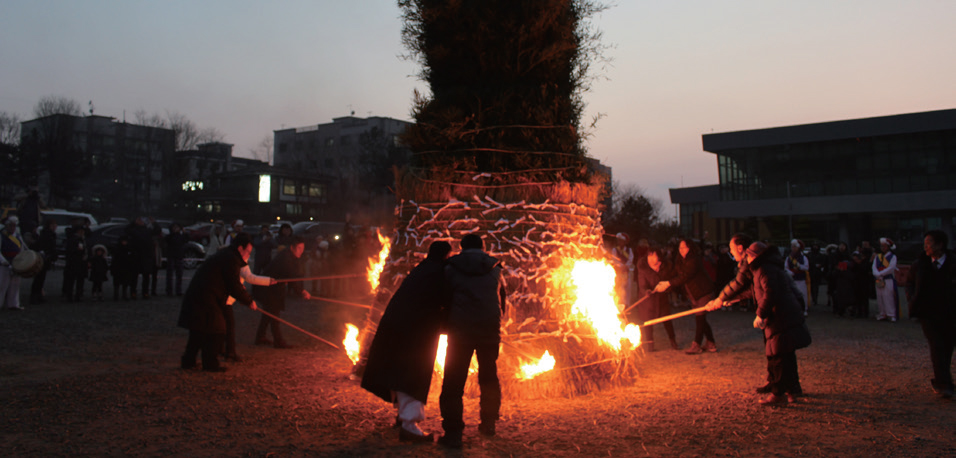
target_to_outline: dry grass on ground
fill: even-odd
[[[0,438],[5,456],[87,456],[91,455],[188,456],[698,456],[956,456],[956,404],[935,399],[929,388],[928,352],[917,323],[906,320],[895,324],[835,318],[824,309],[814,310],[809,321],[815,344],[797,353],[806,396],[799,404],[771,408],[759,406],[754,390],[766,375],[761,336],[750,327],[753,315],[743,312],[719,312],[709,315],[721,352],[696,356],[665,350],[640,355],[641,376],[635,384],[573,398],[539,399],[505,397],[498,436],[488,439],[476,434],[477,399],[466,399],[465,450],[452,452],[433,445],[399,444],[390,406],[365,392],[348,378],[349,364],[343,353],[288,329],[294,350],[250,346],[258,316],[245,308],[237,312],[242,363],[232,364],[224,375],[179,370],[178,361],[187,333],[175,327],[179,301],[164,296],[144,301],[71,304],[52,301],[21,312],[0,312]],[[361,321],[362,310],[299,300],[285,313],[288,319],[334,342],[341,341],[344,321]],[[433,390],[424,428],[440,432],[437,390]],[[679,341],[686,345],[692,334],[693,319],[678,320]]]

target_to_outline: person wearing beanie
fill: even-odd
[[[899,314],[898,288],[895,279],[895,273],[897,269],[897,258],[892,251],[896,246],[890,238],[880,238],[880,244],[881,252],[874,257],[871,270],[876,283],[877,314],[876,320],[883,321],[896,322]]]

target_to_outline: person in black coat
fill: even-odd
[[[129,299],[130,286],[135,278],[133,271],[135,263],[134,256],[129,244],[129,237],[125,234],[119,237],[117,245],[113,249],[111,255],[110,272],[113,278],[114,301],[118,301],[121,297],[124,301]]]
[[[698,245],[689,239],[681,239],[678,246],[679,257],[676,261],[673,274],[668,280],[658,283],[654,291],[660,293],[672,288],[684,287],[692,303],[693,308],[703,307],[714,298],[714,286],[704,269]],[[716,353],[717,349],[712,330],[706,318],[706,312],[695,313],[696,324],[695,337],[690,348],[686,350],[686,354],[699,354],[705,351]]]
[[[77,301],[82,301],[84,285],[88,270],[88,251],[85,240],[85,228],[82,226],[77,226],[73,228],[71,236],[67,238],[65,246],[65,265],[63,275],[63,292],[67,301],[72,302]]]
[[[760,242],[754,242],[745,253],[749,268],[752,273],[753,295],[758,307],[753,327],[764,330],[765,350],[768,363],[768,377],[770,394],[767,398],[761,399],[760,403],[765,405],[795,402],[795,396],[802,394],[799,377],[795,350],[809,346],[811,339],[804,319],[802,306],[797,296],[798,292],[783,265],[783,260],[777,249]]]
[[[185,247],[189,241],[189,237],[183,230],[181,225],[175,222],[170,224],[169,229],[169,234],[165,236],[166,256],[167,260],[166,269],[166,294],[170,296],[175,293],[178,297],[182,295],[183,260],[185,255]],[[175,277],[175,287],[174,284],[174,275]]]
[[[938,230],[930,230],[924,236],[924,249],[912,271],[914,287],[910,304],[910,316],[918,318],[929,345],[931,362],[933,367],[934,377],[930,382],[933,389],[941,398],[949,399],[954,396],[954,386],[951,370],[951,363],[956,341],[956,253],[948,249],[948,237],[945,232]]]
[[[266,267],[263,275],[276,279],[289,279],[302,277],[301,257],[305,249],[305,242],[297,237],[290,242],[288,248],[279,253]],[[304,289],[302,281],[287,283],[279,283],[268,286],[253,286],[253,296],[264,310],[278,317],[285,308],[285,302],[288,290],[292,290],[305,299],[310,299],[310,293]],[[280,323],[271,317],[263,314],[258,327],[255,341],[257,345],[264,345],[273,344],[275,348],[283,349],[292,348],[282,337]],[[267,327],[271,329],[273,340],[271,341],[266,338]]]
[[[856,307],[856,283],[854,271],[852,269],[852,261],[841,261],[835,267],[834,271],[830,273],[828,281],[828,288],[833,299],[833,314],[843,317],[849,309],[852,316]]]
[[[253,298],[243,286],[240,279],[240,271],[246,264],[253,249],[250,235],[244,233],[237,236],[230,247],[222,249],[201,264],[191,280],[184,296],[177,325],[189,330],[189,336],[184,354],[181,359],[181,368],[190,370],[196,366],[196,357],[201,352],[203,371],[220,372],[226,370],[219,365],[218,355],[224,343],[226,330],[226,320],[224,310],[227,306],[227,300],[230,296],[255,311],[257,307]]]
[[[665,258],[660,247],[650,247],[645,257],[640,258],[637,262],[639,299],[643,301],[636,308],[636,313],[630,313],[628,317],[630,322],[641,323],[670,314],[670,304],[666,294],[652,292],[657,284],[670,276],[670,266],[664,262]],[[655,351],[653,326],[641,327],[641,334],[642,346],[649,351]],[[672,349],[677,350],[679,349],[672,321],[665,321],[663,325],[668,336]]]
[[[462,398],[471,360],[474,354],[478,363],[478,382],[480,390],[479,411],[480,420],[479,433],[490,437],[496,434],[495,425],[499,415],[501,400],[501,391],[497,371],[497,363],[500,341],[500,320],[506,308],[505,283],[499,261],[483,251],[483,241],[476,233],[464,235],[461,241],[461,253],[449,259],[445,269],[445,281],[451,293],[447,322],[448,341],[442,390],[439,400],[444,434],[438,443],[450,448],[461,448],[464,425]]]
[[[398,418],[402,424],[400,439],[409,440],[428,438],[417,425],[424,417],[424,410],[432,377],[440,333],[441,309],[447,305],[448,297],[443,287],[445,261],[452,248],[449,243],[440,241],[430,244],[428,256],[412,270],[389,301],[370,346],[361,386],[385,401],[395,403],[398,408]]]
[[[106,247],[102,245],[95,245],[92,250],[92,255],[89,259],[90,275],[90,280],[92,283],[91,294],[93,301],[102,301],[103,297],[102,284],[108,280],[108,273],[109,267],[106,258]]]
[[[57,224],[55,220],[51,219],[47,219],[39,233],[39,237],[36,244],[35,249],[43,259],[43,266],[34,278],[31,285],[30,304],[38,304],[45,301],[43,289],[48,271],[52,268],[58,257],[56,239],[56,232]]]
[[[156,257],[154,243],[154,231],[146,225],[146,220],[142,217],[137,217],[133,222],[128,225],[125,232],[129,239],[130,247],[133,253],[135,262],[132,270],[131,293],[131,298],[136,299],[136,286],[139,276],[142,275],[142,285],[141,292],[144,299],[148,298],[150,293],[150,280],[156,268]]]

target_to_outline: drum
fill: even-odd
[[[24,278],[31,278],[38,274],[42,269],[44,264],[42,256],[36,251],[26,249],[21,251],[13,260],[12,265],[13,272]]]

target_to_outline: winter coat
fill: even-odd
[[[143,224],[136,224],[135,222],[129,224],[126,229],[126,234],[129,238],[129,245],[134,255],[135,262],[134,268],[137,273],[152,273],[156,268],[156,259],[154,234],[150,228]]]
[[[136,263],[135,256],[130,248],[128,243],[126,244],[119,243],[113,249],[111,253],[111,260],[110,271],[115,282],[119,284],[130,284],[133,280],[134,274],[134,270]]]
[[[71,271],[75,278],[82,279],[86,278],[88,265],[88,250],[86,245],[85,238],[78,237],[74,235],[67,240],[65,247],[65,264],[64,271]]]
[[[90,267],[90,281],[95,283],[99,282],[101,283],[108,280],[107,275],[109,267],[105,256],[92,256],[89,261]]]
[[[812,342],[803,314],[803,308],[798,299],[796,288],[788,271],[784,267],[779,253],[776,249],[770,248],[748,264],[753,273],[753,293],[757,306],[757,316],[767,321],[764,330],[766,345],[766,356],[772,356],[782,353],[788,353],[807,346]]]
[[[506,306],[505,284],[498,260],[488,255],[479,248],[465,250],[449,259],[445,271],[445,277],[452,296],[448,312],[447,324],[449,332],[480,338],[485,337],[498,338],[500,330],[500,318]]]
[[[167,259],[183,259],[185,256],[185,248],[189,241],[189,236],[183,232],[172,232],[165,236],[166,253]]]
[[[685,287],[692,300],[697,300],[705,296],[713,294],[714,284],[705,271],[703,266],[703,262],[699,254],[690,251],[685,257],[678,257],[673,275],[669,281],[672,287]]]
[[[361,384],[363,388],[388,402],[392,402],[391,391],[401,391],[426,404],[439,338],[441,309],[446,307],[450,298],[444,286],[444,261],[425,260],[415,267],[404,280],[387,305],[369,349],[367,363]]]
[[[637,300],[641,300],[649,294],[653,295],[639,304],[636,309],[629,312],[628,317],[631,322],[642,323],[661,316],[661,312],[668,304],[668,299],[666,294],[652,292],[658,283],[665,280],[669,275],[669,266],[663,260],[659,271],[654,271],[649,265],[646,257],[639,259],[637,263],[638,279],[638,296]]]
[[[236,248],[225,248],[220,250],[211,258],[202,263],[196,271],[184,295],[178,322],[178,326],[194,331],[212,334],[226,334],[225,311],[227,298],[231,296],[247,306],[253,302],[253,298],[243,286],[240,280],[240,269],[246,265]]]
[[[47,269],[51,267],[58,258],[56,238],[55,231],[46,227],[40,230],[38,241],[36,245],[36,250],[42,253],[45,265],[44,268]]]
[[[300,293],[303,289],[303,285],[301,281],[289,283],[284,282],[269,286],[253,285],[253,297],[265,308],[269,311],[281,311],[285,309],[285,300],[289,289]],[[270,262],[263,273],[264,276],[279,279],[303,278],[302,267],[302,260],[294,256],[290,250],[283,250]]]
[[[718,295],[718,298],[725,302],[737,299],[741,300],[752,298],[753,294],[752,287],[753,277],[753,273],[745,259],[741,259],[737,265],[737,275],[726,285],[725,285]],[[772,245],[766,250],[777,250]]]
[[[937,269],[932,260],[925,252],[921,254],[915,266],[913,295],[910,304],[910,316],[926,320],[956,321],[956,252],[946,250],[946,260],[941,267]]]

